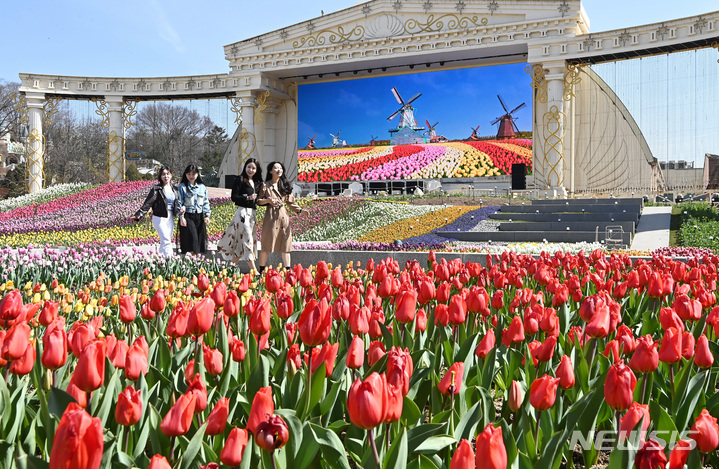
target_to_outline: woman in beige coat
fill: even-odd
[[[292,246],[292,237],[288,214],[285,204],[296,213],[301,214],[304,210],[295,202],[292,192],[292,187],[285,177],[285,168],[281,162],[273,162],[268,165],[266,180],[259,192],[257,203],[267,207],[263,221],[261,241],[261,250],[259,256],[259,272],[263,273],[270,252],[281,252],[282,261],[285,268],[290,268],[290,253]]]

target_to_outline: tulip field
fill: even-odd
[[[452,178],[494,176],[511,173],[511,165],[515,163],[525,163],[531,172],[532,162],[532,140],[524,139],[493,140],[368,147],[347,149],[341,148],[310,150],[300,150],[298,154],[299,173],[298,180],[305,182],[324,182],[335,181]]]
[[[684,262],[659,255],[647,260],[600,252],[530,256],[507,251],[476,263],[424,253],[403,265],[381,254],[366,264],[296,266],[282,272],[269,268],[261,278],[240,274],[233,266],[192,257],[162,259],[152,254],[109,247],[80,246],[69,249],[4,249],[0,259],[0,467],[41,468],[219,468],[565,468],[569,467],[652,468],[717,467],[719,396],[717,392],[717,256],[706,251]]]

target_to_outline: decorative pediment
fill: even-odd
[[[360,44],[381,40],[400,38],[413,38],[421,35],[463,33],[489,29],[495,32],[509,28],[522,30],[559,20],[563,24],[571,24],[571,19],[576,19],[574,25],[582,24],[583,14],[579,0],[559,3],[530,0],[521,0],[505,3],[495,1],[419,0],[374,0],[259,36],[225,46],[225,56],[231,63],[244,57],[285,52],[294,52],[310,48]]]

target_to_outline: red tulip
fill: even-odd
[[[246,349],[245,345],[243,341],[239,339],[235,339],[230,345],[230,348],[233,360],[237,362],[241,362],[245,359],[246,353]]]
[[[490,423],[485,428],[482,432],[478,434],[475,442],[476,448],[476,465],[478,468],[497,469],[507,469],[507,454],[503,439],[501,426],[496,428]]]
[[[154,312],[157,313],[163,312],[166,306],[166,301],[164,292],[162,289],[158,289],[155,293],[151,299],[149,303],[149,309]]]
[[[475,350],[475,355],[481,359],[485,359],[494,348],[496,340],[495,334],[493,329],[489,329],[488,331],[478,345]]]
[[[665,331],[658,353],[658,357],[660,361],[671,364],[680,361],[682,357],[681,355],[682,349],[682,337],[680,332],[673,328],[670,328]]]
[[[263,387],[255,394],[246,426],[247,430],[256,435],[257,426],[265,419],[266,414],[274,414],[275,409],[272,394],[272,387]]]
[[[83,408],[87,408],[87,393],[83,391],[76,386],[73,381],[72,375],[70,381],[68,384],[66,391],[69,395],[73,397],[76,402]]]
[[[409,391],[409,382],[413,372],[413,364],[411,356],[407,348],[403,349],[396,347],[392,347],[388,354],[386,379],[388,384],[398,387],[402,392],[402,396],[406,396]]]
[[[622,325],[617,328],[617,333],[616,338],[619,343],[621,350],[623,354],[630,354],[635,350],[637,346],[637,342],[634,337],[631,330],[625,325]]]
[[[204,273],[200,273],[198,276],[197,281],[197,285],[200,291],[203,292],[207,291],[209,288],[210,284],[208,276]]]
[[[172,469],[172,467],[164,456],[160,455],[154,455],[151,459],[148,469]]]
[[[525,340],[524,329],[522,321],[519,316],[514,316],[508,328],[504,329],[502,332],[502,345],[509,346],[513,343],[523,342]]]
[[[314,374],[320,364],[324,363],[326,376],[330,376],[333,372],[339,346],[339,343],[332,344],[325,342],[322,347],[318,347],[313,350],[312,361],[312,366],[311,373]],[[305,361],[309,361],[309,353],[305,353]]]
[[[43,352],[41,358],[41,362],[45,368],[53,370],[57,369],[66,363],[67,357],[67,335],[62,325],[58,321],[50,325],[43,336]]]
[[[682,335],[681,341],[682,345],[682,349],[681,354],[684,359],[690,360],[694,356],[695,348],[695,344],[696,342],[693,335],[690,331],[685,331]]]
[[[25,353],[30,340],[31,330],[30,326],[24,322],[20,322],[10,327],[3,341],[0,355],[5,360],[16,360],[21,358]]]
[[[408,323],[413,321],[416,314],[417,306],[417,292],[414,290],[405,290],[398,293],[397,299],[395,317],[400,323]]]
[[[536,409],[541,411],[546,410],[552,407],[556,399],[556,392],[560,381],[559,378],[554,378],[548,375],[545,375],[540,378],[534,380],[531,385],[530,390],[530,404]]]
[[[392,423],[398,421],[402,415],[404,393],[401,388],[389,383],[386,383],[386,399],[387,405],[384,419],[384,423]]]
[[[436,289],[433,281],[429,277],[425,276],[419,280],[419,283],[417,293],[417,300],[421,306],[436,298]]]
[[[621,361],[610,366],[605,382],[604,389],[605,399],[608,405],[615,410],[622,411],[628,409],[633,401],[633,395],[637,380],[631,369]]]
[[[140,420],[142,413],[142,406],[141,391],[136,390],[131,386],[127,386],[125,390],[118,395],[118,397],[115,412],[115,419],[120,425],[129,426],[136,424]]]
[[[276,270],[272,269],[268,269],[265,278],[265,284],[266,290],[270,293],[275,293],[279,291],[282,287],[283,281],[281,275]]]
[[[643,440],[650,423],[649,405],[644,404],[640,404],[636,402],[633,402],[625,414],[621,419],[620,428],[620,438],[623,439],[628,437],[629,433],[631,433],[643,418],[641,431]]]
[[[690,454],[693,446],[691,442],[686,440],[679,440],[671,451],[669,459],[669,463],[666,469],[684,469]]]
[[[667,463],[667,459],[664,453],[664,448],[652,438],[645,442],[641,449],[638,450],[635,459],[635,467],[638,469],[663,469]]]
[[[557,340],[555,336],[550,336],[540,345],[534,350],[532,354],[534,358],[541,362],[547,362],[551,361],[556,346]]]
[[[572,361],[568,355],[563,355],[555,373],[556,376],[559,380],[559,385],[564,389],[568,389],[572,388],[575,384],[575,378]]]
[[[233,428],[230,433],[224,445],[220,455],[220,460],[224,465],[231,466],[239,466],[242,461],[244,451],[248,443],[248,434],[247,429]]]
[[[127,294],[125,294],[120,297],[119,302],[119,314],[120,320],[124,323],[128,323],[132,322],[135,318],[137,313],[135,304],[131,296]]]
[[[56,430],[50,455],[49,469],[96,469],[100,467],[103,453],[103,428],[100,419],[92,417],[76,403],[70,403],[63,414]]]
[[[225,283],[219,280],[215,285],[210,295],[215,304],[215,307],[218,308],[224,305],[227,295],[227,287]]]
[[[660,309],[659,320],[661,325],[664,330],[667,330],[672,327],[681,332],[685,331],[684,323],[674,310],[674,309],[665,307]]]
[[[34,342],[35,340],[27,342],[25,350],[22,356],[12,362],[9,369],[10,373],[20,376],[23,376],[31,372],[36,360],[36,352]]]
[[[145,375],[149,369],[148,359],[148,355],[147,353],[140,343],[135,342],[128,350],[124,368],[125,376],[128,380],[134,381],[138,379],[141,375]]]
[[[376,340],[371,342],[369,347],[368,354],[368,363],[370,367],[372,366],[384,356],[386,352],[385,350],[384,343]]]
[[[11,321],[16,319],[23,311],[23,302],[22,295],[18,289],[14,289],[4,295],[4,297],[0,300],[0,321]]]
[[[105,343],[100,340],[93,340],[84,347],[81,353],[72,378],[77,387],[86,392],[91,392],[103,385],[104,381],[105,365]]]
[[[427,323],[427,315],[424,308],[420,308],[416,314],[415,329],[415,333],[423,332],[426,331]]]
[[[231,318],[236,316],[239,314],[241,307],[241,301],[238,296],[236,290],[231,290],[227,292],[227,295],[223,305],[223,312],[226,317]]]
[[[706,335],[702,334],[697,341],[696,346],[695,356],[694,363],[698,366],[703,368],[707,368],[712,366],[714,362],[714,358],[708,345],[708,340]]]
[[[493,309],[498,310],[503,308],[504,306],[504,291],[502,290],[496,290],[492,296],[491,301],[491,305]]]
[[[194,398],[194,413],[199,413],[205,410],[207,403],[207,391],[201,376],[199,373],[195,373],[194,379],[190,380],[185,394],[192,395]]]
[[[177,436],[184,435],[190,428],[195,411],[195,396],[191,393],[181,395],[166,415],[160,425],[160,429],[166,436]]]
[[[269,299],[262,299],[257,305],[250,316],[249,325],[250,331],[258,337],[265,335],[270,331],[271,325],[271,316],[272,312],[270,306]]]
[[[462,295],[453,295],[450,300],[448,311],[449,324],[454,326],[463,324],[465,322],[466,318],[467,305]]]
[[[203,348],[203,354],[204,364],[207,372],[214,376],[221,374],[223,369],[223,357],[221,352],[217,349],[212,349],[204,344],[202,344]]]
[[[628,364],[630,368],[636,372],[645,373],[650,373],[657,369],[659,359],[657,349],[657,342],[653,340],[651,336],[647,334],[636,341],[637,345],[633,355]]]
[[[610,309],[605,300],[603,299],[598,299],[595,304],[597,306],[588,322],[585,331],[588,336],[596,338],[604,338],[610,333]],[[584,300],[587,303],[590,297]],[[581,307],[580,309],[580,315],[581,313]]]
[[[255,443],[261,448],[269,452],[273,451],[284,446],[289,439],[289,429],[287,423],[279,415],[272,415],[260,422],[257,427],[255,437]]]
[[[351,369],[358,369],[362,367],[364,363],[364,352],[365,352],[363,340],[359,336],[354,336],[348,348],[346,360],[346,366]]]
[[[520,385],[517,381],[513,380],[509,392],[508,401],[508,405],[512,411],[516,412],[521,406],[523,401],[524,395]]]
[[[373,372],[363,381],[358,378],[354,382],[349,391],[347,399],[347,406],[350,419],[353,424],[359,428],[367,430],[372,429],[384,421],[387,407],[386,379],[383,375]]]
[[[207,426],[205,432],[206,435],[217,435],[223,433],[226,425],[229,413],[229,399],[225,397],[220,398],[207,418]]]
[[[441,393],[447,395],[451,393],[455,395],[459,393],[463,382],[464,366],[464,362],[454,362],[448,369],[444,376],[438,384],[438,388]]]
[[[58,316],[59,302],[55,301],[50,301],[45,301],[42,309],[38,318],[38,322],[47,328]]]
[[[170,338],[184,337],[187,332],[187,326],[190,312],[183,302],[179,301],[173,310],[170,315],[166,329],[166,333]]]
[[[215,305],[213,300],[209,297],[205,297],[193,305],[189,313],[187,320],[187,332],[194,336],[200,336],[206,333],[211,328],[214,317]]]
[[[333,269],[331,273],[331,282],[334,288],[339,288],[343,285],[344,281],[343,275],[342,272],[338,266],[337,268]]]
[[[474,452],[469,441],[465,439],[462,439],[454,453],[450,462],[449,469],[476,469]]]
[[[282,290],[277,292],[276,296],[277,314],[281,319],[288,319],[294,312],[294,303],[291,295]]]
[[[719,445],[719,426],[717,423],[717,419],[710,414],[706,409],[703,409],[700,414],[696,419],[694,424],[691,428],[689,435],[696,443],[698,449],[703,453],[708,453],[714,451]]]
[[[129,346],[124,339],[116,341],[114,346],[109,350],[108,357],[112,363],[115,368],[124,369],[126,364],[127,354],[129,350]]]
[[[702,304],[698,300],[689,298],[686,294],[680,294],[675,297],[672,307],[680,318],[685,321],[695,321],[700,319],[702,315]]]
[[[311,347],[323,344],[329,337],[331,329],[331,312],[326,300],[322,299],[319,303],[315,300],[311,300],[304,309],[298,320],[301,341]]]
[[[441,283],[437,289],[436,298],[439,303],[445,304],[449,301],[451,288],[451,284],[447,283]]]

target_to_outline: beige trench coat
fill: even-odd
[[[271,199],[274,204],[278,200],[284,203],[277,208],[269,204],[265,205],[266,211],[263,220],[261,242],[261,250],[267,252],[290,252],[292,247],[292,236],[289,221],[289,216],[285,204],[296,213],[301,211],[292,194],[282,196],[269,181],[261,186],[257,199]]]

